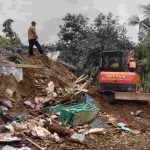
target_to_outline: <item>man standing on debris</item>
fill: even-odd
[[[31,25],[28,30],[28,34],[29,48],[29,57],[32,57],[33,55],[33,49],[34,45],[35,45],[40,53],[41,54],[43,54],[43,51],[37,39],[38,39],[38,37],[36,33],[36,27],[35,29],[36,25],[36,23],[37,22],[33,21],[32,20]]]

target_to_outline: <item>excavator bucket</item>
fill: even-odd
[[[150,101],[150,93],[139,93],[125,92],[116,92],[115,95],[115,99],[118,100],[128,100],[143,101]]]

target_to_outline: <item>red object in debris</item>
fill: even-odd
[[[131,122],[130,118],[125,117],[118,115],[117,116],[111,115],[112,116],[108,117],[108,121],[111,123],[120,123],[121,122],[127,125],[128,126],[132,126],[132,120]]]
[[[75,133],[76,133],[74,129],[70,129],[65,131],[66,134],[71,136],[72,135]]]

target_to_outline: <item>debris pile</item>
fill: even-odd
[[[91,82],[87,75],[82,75],[78,78],[61,64],[51,60],[46,56],[37,56],[31,59],[20,56],[21,63],[17,64],[15,62],[3,60],[1,61],[0,78],[0,123],[0,141],[2,150],[10,149],[11,150],[31,150],[58,149],[97,149],[101,148],[104,149],[109,146],[117,149],[116,145],[120,144],[120,148],[129,144],[124,144],[124,138],[131,139],[135,136],[139,139],[142,134],[142,130],[139,129],[139,126],[133,126],[139,121],[145,118],[142,118],[145,111],[142,108],[138,109],[130,109],[127,118],[122,114],[121,116],[120,112],[124,113],[122,105],[117,108],[117,106],[108,106],[102,99],[100,102],[100,94],[97,95],[96,88],[90,85]],[[118,110],[119,115],[114,113]],[[95,103],[99,100],[98,104]],[[102,104],[98,107],[99,103]],[[128,108],[124,109],[128,111]]]
[[[79,142],[83,142],[85,138],[85,134],[78,133],[77,130],[72,127],[79,125],[83,125],[93,120],[97,115],[99,110],[93,103],[92,105],[93,99],[84,93],[89,93],[88,88],[90,81],[87,76],[83,75],[78,78],[70,72],[62,65],[49,59],[48,57],[44,56],[38,56],[33,59],[21,58],[21,64],[17,64],[13,62],[3,60],[1,63],[1,71],[0,69],[1,76],[0,80],[1,88],[1,93],[0,97],[1,101],[0,109],[1,117],[1,130],[3,134],[0,139],[1,144],[2,143],[8,144],[13,143],[16,147],[16,143],[20,142],[19,146],[22,147],[22,142],[27,146],[31,144],[34,147],[38,149],[44,149],[44,147],[40,146],[39,141],[47,139],[57,142],[61,142],[65,138]],[[10,146],[6,146],[2,148],[5,149]],[[87,113],[90,117],[85,117]]]

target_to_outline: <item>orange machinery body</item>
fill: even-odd
[[[113,93],[116,92],[134,92],[138,93],[139,92],[137,87],[139,86],[139,79],[138,75],[134,72],[112,72],[102,71],[101,73],[100,71],[99,78],[100,92],[104,93],[113,92]]]
[[[100,71],[99,78],[99,82],[101,83],[105,83],[120,84],[133,84],[138,86],[139,84],[139,79],[138,75],[134,72],[108,72],[102,71],[101,73]]]
[[[98,84],[100,88],[100,93],[105,96],[107,100],[111,103],[115,102],[115,100],[135,100],[150,101],[150,94],[148,93],[141,93],[141,90],[139,90],[140,85],[139,81],[139,77],[137,73],[136,72],[136,63],[130,58],[134,58],[132,53],[128,54],[128,51],[119,51],[111,50],[113,51],[108,51],[104,52],[101,54],[100,63],[101,70],[98,76]],[[114,66],[112,67],[113,64],[118,64],[118,66]]]

